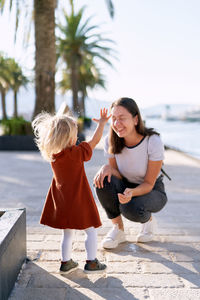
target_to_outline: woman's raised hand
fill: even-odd
[[[110,182],[112,174],[112,167],[109,165],[105,165],[101,167],[101,168],[95,176],[93,181],[95,186],[96,187],[100,189],[101,188],[103,188],[103,182],[105,177],[107,176],[108,178],[108,182]]]

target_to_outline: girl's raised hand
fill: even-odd
[[[103,124],[107,123],[110,117],[111,117],[111,113],[109,116],[108,113],[108,109],[103,108],[103,109],[100,110],[100,117],[99,119],[93,118],[91,119],[94,121],[98,123],[103,123]]]

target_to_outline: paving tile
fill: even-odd
[[[142,273],[159,274],[170,274],[172,273],[181,275],[182,274],[190,274],[199,273],[200,267],[200,263],[192,263],[194,262],[189,263],[185,262],[165,262],[161,263],[153,262],[141,262],[140,264]]]
[[[149,289],[149,293],[150,297],[151,300],[181,300],[196,300],[200,299],[200,290],[195,289],[179,288],[180,289],[174,288],[168,288],[162,289],[158,288],[160,289]]]
[[[53,287],[49,288],[18,288],[14,289],[12,293],[9,298],[9,300],[46,300],[44,299],[52,300],[56,300],[54,299],[60,300],[64,300],[68,298],[69,300],[68,296],[70,293],[70,289],[64,288],[56,288]]]
[[[166,187],[169,199],[168,203],[164,209],[156,215],[158,223],[158,229],[154,241],[146,244],[136,243],[136,236],[142,225],[124,219],[125,230],[127,242],[120,245],[117,249],[109,250],[102,249],[100,245],[102,239],[112,226],[111,222],[108,218],[97,200],[98,207],[102,220],[103,226],[98,229],[98,251],[97,255],[100,261],[105,262],[108,266],[107,273],[87,275],[83,272],[86,257],[85,244],[85,234],[81,231],[75,231],[72,255],[79,263],[78,269],[69,274],[61,275],[59,271],[60,261],[60,243],[62,231],[39,225],[39,220],[45,195],[51,179],[51,173],[49,165],[43,162],[38,153],[12,153],[4,152],[0,159],[5,161],[12,162],[12,171],[18,175],[19,186],[14,185],[12,193],[17,194],[21,193],[21,187],[29,187],[29,189],[24,188],[20,201],[14,198],[10,192],[10,186],[4,185],[5,197],[4,201],[9,207],[22,205],[27,207],[27,254],[30,261],[23,266],[9,300],[56,300],[87,300],[92,299],[103,300],[141,300],[145,299],[156,300],[200,300],[200,227],[199,210],[200,188],[198,182],[200,175],[200,164],[193,165],[193,161],[174,151],[166,153],[166,168],[174,178],[172,182],[166,182]],[[102,150],[98,149],[94,154],[93,160],[86,164],[86,172],[89,177],[90,183],[102,160]],[[19,167],[24,170],[23,179],[19,173]],[[28,171],[33,167],[33,172]],[[42,174],[38,177],[34,174]],[[9,170],[9,165],[5,172]]]

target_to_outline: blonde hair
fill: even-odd
[[[58,153],[67,147],[71,147],[71,142],[77,133],[77,123],[75,119],[68,114],[56,115],[57,114],[52,115],[52,114],[45,112],[41,112],[43,113],[38,114],[34,120],[33,119],[32,126],[34,131],[35,137],[35,141],[44,159],[48,161],[53,161],[53,154]]]

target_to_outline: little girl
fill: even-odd
[[[44,112],[38,115],[35,119],[32,124],[36,138],[35,140],[43,158],[51,163],[53,174],[53,178],[46,199],[40,221],[40,223],[55,228],[62,229],[63,235],[61,246],[61,261],[60,272],[69,272],[77,268],[78,264],[71,259],[72,243],[73,231],[76,229],[84,230],[86,234],[85,246],[87,254],[87,259],[84,268],[84,273],[90,273],[101,272],[106,269],[106,265],[99,262],[96,257],[97,249],[97,237],[96,228],[102,225],[100,219],[98,211],[84,169],[84,161],[90,160],[92,155],[92,151],[101,139],[104,127],[110,117],[107,114],[107,109],[100,110],[100,119],[92,119],[99,124],[90,141],[80,143],[77,147],[77,122],[70,114],[54,115]]]

